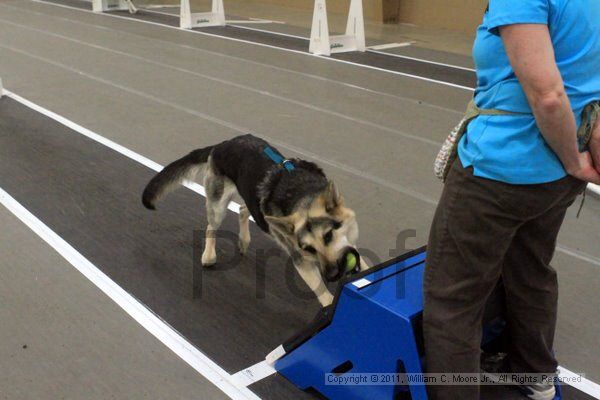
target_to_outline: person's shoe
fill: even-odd
[[[482,353],[480,363],[482,372],[489,381],[499,383],[501,375],[504,374],[510,373],[506,360],[506,353]],[[515,385],[524,395],[533,400],[553,400],[556,395],[556,389],[553,383],[534,384],[530,385],[520,384],[516,382],[507,382],[503,380],[502,383]]]
[[[523,385],[518,385],[519,390],[530,399],[535,400],[553,400],[556,395],[556,390],[555,386],[551,383],[545,384]]]

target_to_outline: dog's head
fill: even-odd
[[[354,211],[344,206],[343,198],[331,181],[327,187],[289,216],[279,217],[267,216],[266,219],[271,229],[275,230],[284,240],[287,246],[293,248],[296,253],[301,254],[303,258],[312,260],[318,264],[323,278],[329,282],[337,281],[346,275],[358,272],[365,267],[356,248],[359,231]]]

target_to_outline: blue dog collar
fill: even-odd
[[[271,148],[272,147],[266,146],[264,150],[264,153],[274,162],[281,165],[288,171],[293,171],[295,168],[294,164],[289,160],[285,159]]]

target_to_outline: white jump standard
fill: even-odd
[[[315,2],[311,32],[309,52],[314,54],[328,56],[334,53],[356,51],[366,52],[365,38],[364,19],[362,0],[351,0],[345,35],[330,36],[327,15],[326,0],[316,0]]]
[[[184,29],[189,29],[201,27],[218,26],[225,26],[226,24],[223,0],[212,0],[212,8],[211,12],[193,13],[191,11],[190,0],[181,0],[180,15],[180,27]]]

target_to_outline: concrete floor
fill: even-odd
[[[4,207],[0,207],[0,224],[2,228],[0,243],[0,318],[2,325],[0,332],[0,400],[54,399],[224,399],[228,398],[127,315],[97,288]]]
[[[8,89],[164,165],[194,148],[218,142],[241,132],[255,132],[271,141],[287,154],[318,161],[335,180],[358,215],[361,228],[361,245],[374,251],[382,261],[397,254],[396,238],[407,229],[414,229],[417,235],[406,243],[410,249],[426,242],[429,225],[442,186],[430,173],[438,145],[455,124],[472,92],[325,59],[223,39],[22,0],[0,0],[0,76]],[[561,290],[557,351],[562,365],[574,371],[585,372],[589,379],[600,381],[597,333],[600,322],[597,317],[600,256],[600,200],[589,197],[579,221],[571,209],[563,228],[554,265],[559,271]],[[451,55],[433,51],[438,60],[455,61]],[[431,48],[411,51],[431,54]],[[13,253],[2,260],[19,259]]]

